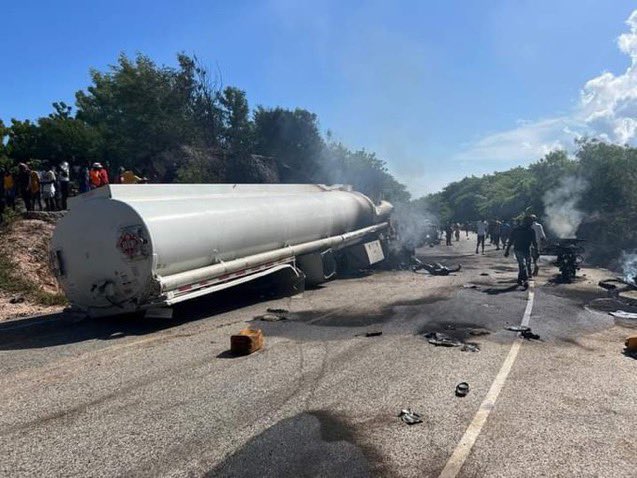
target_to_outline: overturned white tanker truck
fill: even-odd
[[[69,211],[58,223],[51,242],[52,267],[73,309],[94,316],[114,315],[167,307],[183,301],[208,294],[286,269],[315,284],[335,275],[335,256],[345,254],[362,266],[377,263],[385,258],[381,241],[386,237],[392,205],[384,201],[376,205],[367,196],[342,186],[270,184],[163,184],[159,185],[109,185],[69,200]]]

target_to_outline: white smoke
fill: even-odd
[[[624,281],[633,285],[637,286],[637,254],[635,253],[630,254],[626,253],[622,253],[622,272]]]
[[[568,176],[561,179],[560,184],[557,188],[547,191],[543,198],[548,228],[561,238],[574,238],[578,228],[584,217],[584,212],[578,209],[577,205],[581,197],[588,185],[587,181],[582,178],[574,176]]]
[[[408,249],[413,249],[423,244],[426,240],[426,235],[431,233],[432,226],[437,225],[437,220],[434,215],[412,204],[396,204],[392,213],[392,223],[397,233],[399,244]]]

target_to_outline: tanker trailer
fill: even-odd
[[[58,223],[51,242],[51,261],[53,270],[74,310],[94,317],[121,314],[167,307],[183,301],[208,294],[285,269],[316,283],[334,276],[334,256],[346,254],[354,259],[372,264],[385,258],[379,239],[387,228],[392,205],[384,201],[376,205],[367,197],[344,186],[265,184],[143,184],[104,186],[69,200],[69,211]]]

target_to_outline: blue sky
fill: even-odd
[[[196,1],[172,2],[159,0],[134,2],[115,1],[81,2],[12,2],[3,6],[1,37],[3,72],[0,76],[0,119],[33,118],[50,113],[52,101],[73,102],[74,92],[89,85],[88,68],[104,69],[122,53],[143,52],[161,64],[175,64],[175,52],[194,53],[207,65],[222,72],[223,83],[246,89],[251,105],[303,107],[319,114],[321,128],[351,147],[371,150],[387,161],[391,171],[417,195],[438,190],[448,182],[468,175],[492,172],[535,160],[552,147],[571,147],[573,137],[583,134],[599,135],[611,141],[632,142],[637,132],[637,72],[633,72],[631,58],[637,59],[637,16],[630,17],[636,3],[622,0],[470,1],[262,1]]]

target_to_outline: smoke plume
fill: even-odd
[[[637,254],[622,253],[622,266],[623,280],[633,285],[637,286]]]
[[[426,240],[426,235],[431,232],[431,226],[437,224],[435,216],[420,208],[412,204],[406,204],[395,204],[392,214],[392,223],[396,229],[399,245],[409,249],[413,249],[422,245]]]
[[[574,238],[578,228],[584,217],[584,212],[578,209],[577,205],[581,197],[588,185],[586,181],[580,177],[570,176],[561,179],[560,184],[557,188],[547,191],[543,198],[548,228],[561,238]]]

